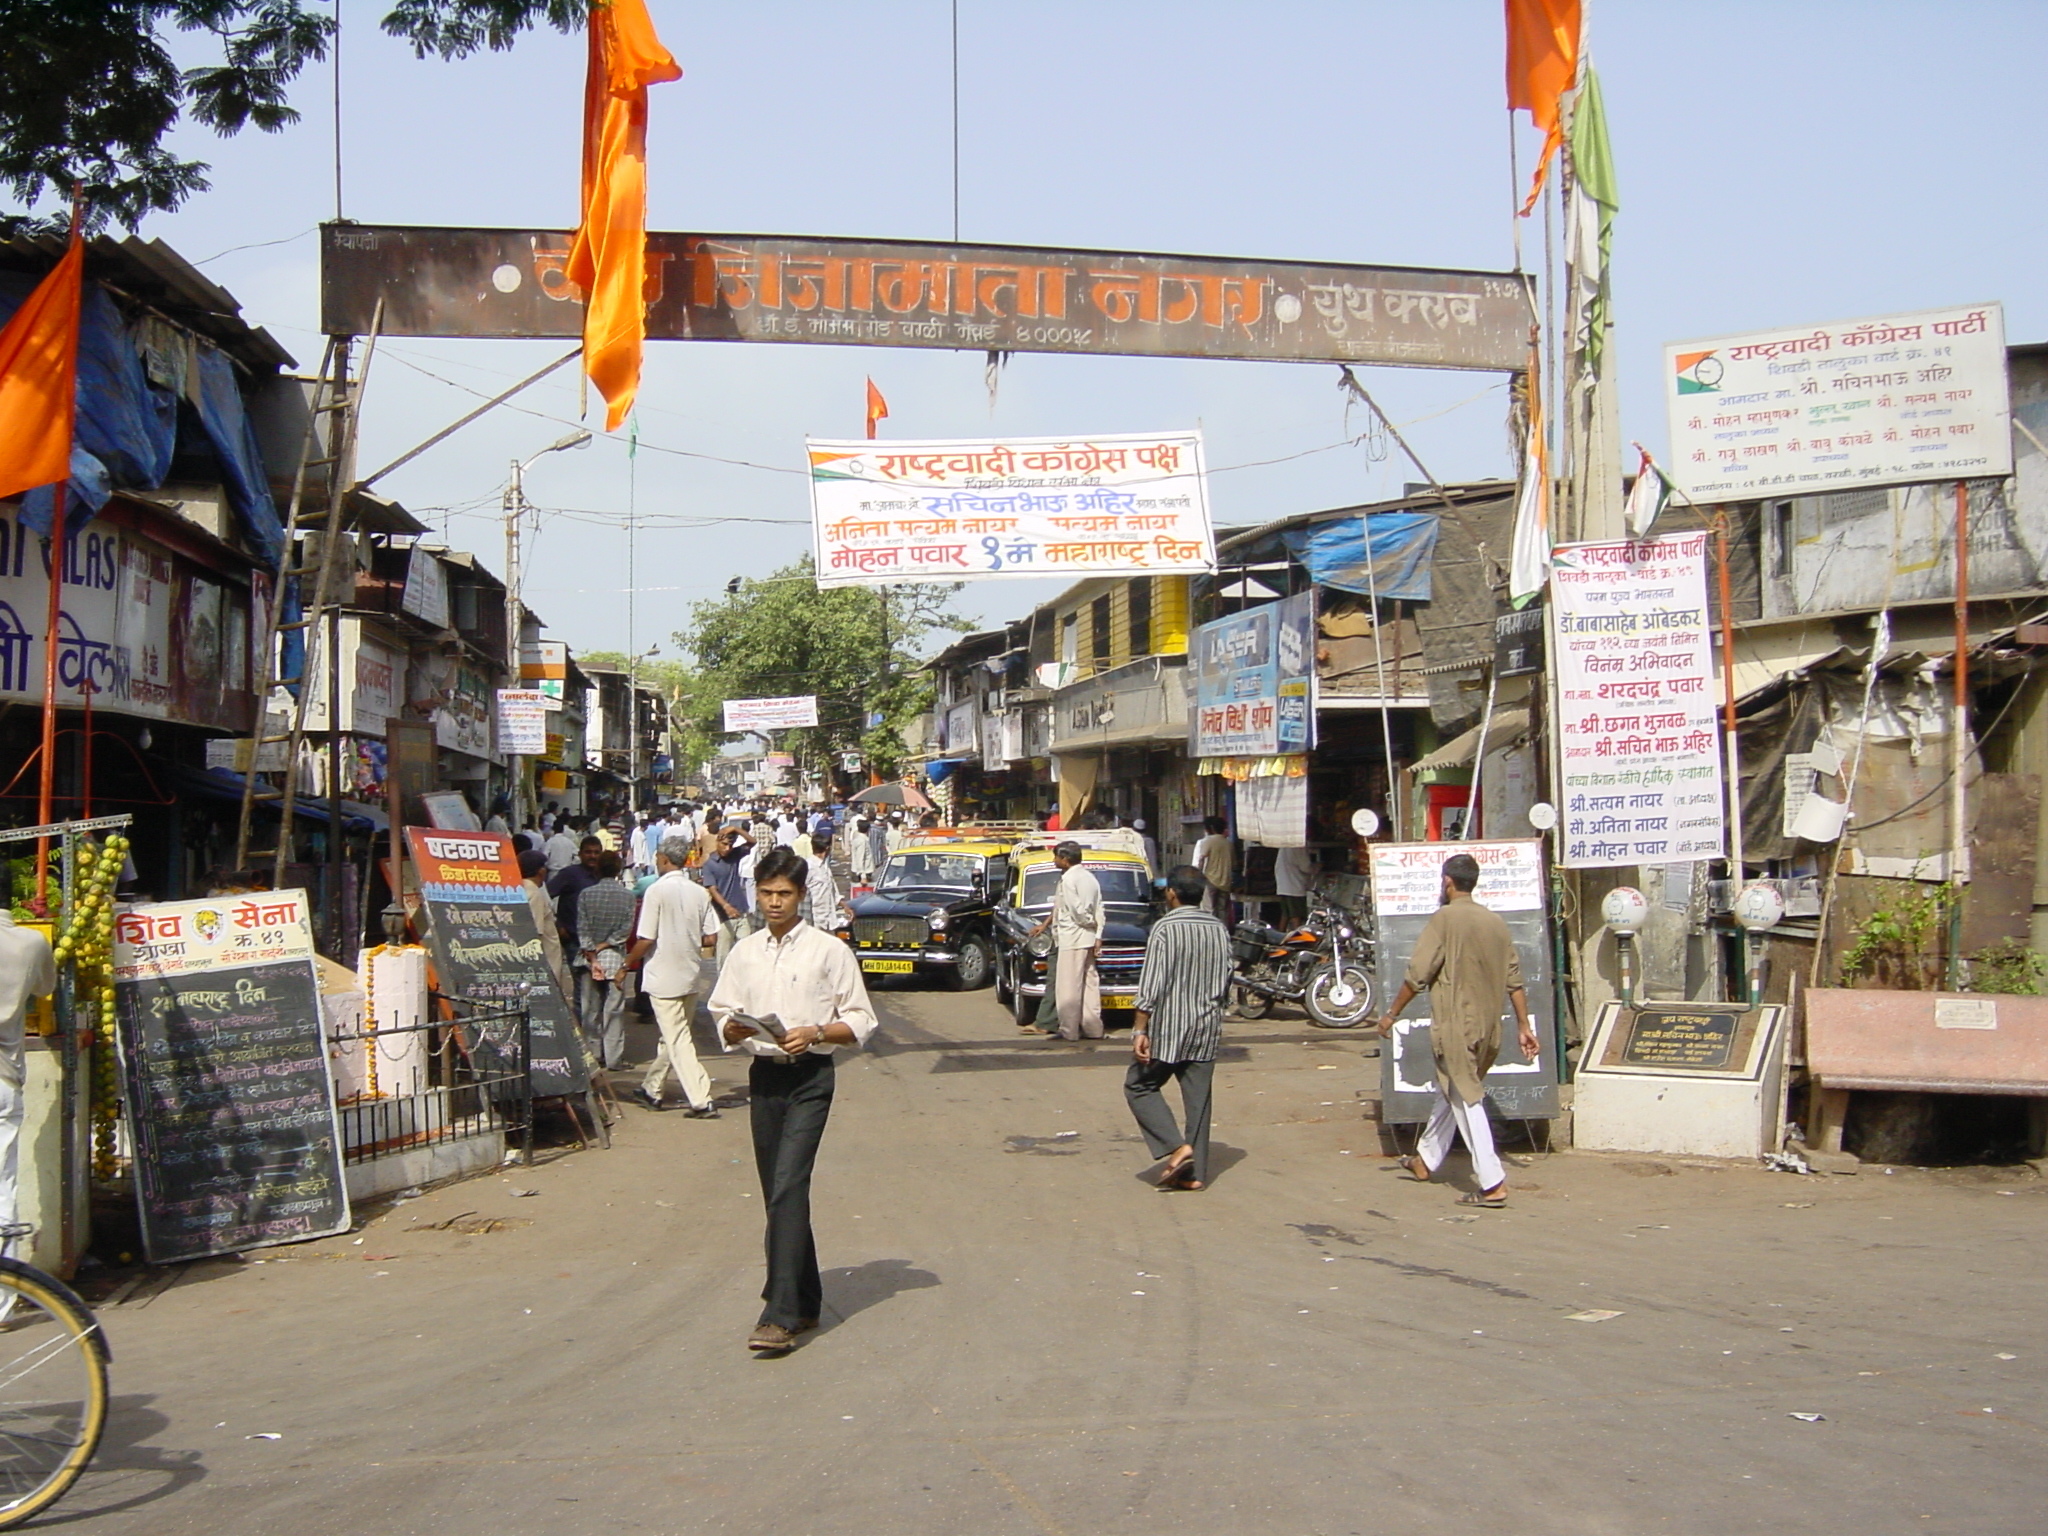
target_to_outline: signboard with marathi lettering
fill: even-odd
[[[1265,756],[1306,753],[1315,746],[1315,719],[1311,693],[1315,651],[1314,592],[1310,591],[1199,626],[1192,638],[1195,698],[1190,731],[1194,757]]]
[[[815,727],[818,723],[818,703],[815,695],[770,698],[730,699],[723,703],[724,728],[727,733],[761,732],[774,729]]]
[[[1724,826],[1721,753],[1715,709],[1705,580],[1706,534],[1694,533],[1653,540],[1568,544],[1554,549],[1551,582],[1552,659],[1556,674],[1562,793],[1560,843],[1562,865],[1581,868],[1668,864],[1719,858],[1723,852]]]
[[[1535,1060],[1522,1056],[1511,1006],[1503,993],[1500,1051],[1484,1085],[1499,1115],[1511,1118],[1553,1118],[1559,1110],[1549,976],[1550,947],[1542,840],[1512,840],[1369,845],[1372,900],[1378,929],[1377,984],[1390,1004],[1425,925],[1441,906],[1442,866],[1454,854],[1471,854],[1481,871],[1474,898],[1506,922],[1520,962],[1530,1014],[1541,1047]],[[1381,1048],[1383,1120],[1388,1124],[1420,1122],[1432,1112],[1435,1095],[1435,1067],[1426,992],[1396,1023],[1391,1045]]]
[[[304,891],[290,890],[120,908],[115,918],[113,974],[126,1103],[135,1145],[134,1175],[145,1253],[152,1264],[221,1254],[346,1231],[350,1222],[334,1093],[322,1031],[314,951]]]
[[[1199,432],[1145,436],[954,441],[810,441],[816,577],[820,587],[897,584],[905,581],[1051,577],[1063,580],[1212,571],[1214,552]]]
[[[505,755],[543,756],[547,749],[546,722],[551,702],[545,693],[537,689],[499,689],[496,693],[498,750]]]
[[[569,1006],[551,972],[510,839],[495,833],[452,832],[410,827],[405,830],[427,917],[426,934],[441,993],[470,1000],[486,1008],[525,1002],[530,1012],[532,1092],[540,1096],[581,1094],[589,1087],[589,1065]]]
[[[1671,444],[1669,477],[1695,501],[1728,501],[1919,482],[2006,476],[2014,467],[2002,306],[1986,304],[1666,345],[1664,375]]]
[[[646,325],[649,338],[915,347],[988,351],[1353,362],[1512,371],[1526,367],[1530,280],[1521,274],[1152,254],[776,236],[648,232]],[[329,224],[322,233],[322,326],[330,334],[369,334],[381,299],[383,335],[581,338],[582,293],[566,276],[570,232]]]

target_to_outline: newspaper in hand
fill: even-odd
[[[755,1034],[763,1036],[779,1044],[786,1039],[788,1031],[777,1015],[772,1013],[758,1017],[740,1012],[736,1012],[729,1016],[727,1022],[739,1024]]]

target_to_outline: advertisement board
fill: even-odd
[[[818,708],[816,695],[771,698],[731,699],[724,702],[724,730],[729,733],[760,732],[774,729],[815,727],[818,723]]]
[[[1314,592],[1310,591],[1202,625],[1193,636],[1195,703],[1191,728],[1192,756],[1202,757],[1298,754],[1314,749],[1315,725],[1312,691],[1315,650]]]
[[[1556,673],[1561,792],[1559,843],[1563,866],[1585,868],[1679,863],[1722,856],[1724,833],[1722,762],[1706,595],[1706,533],[1657,539],[1560,545],[1554,550],[1551,580],[1552,658]]]
[[[1664,379],[1670,435],[1669,477],[1694,501],[1727,501],[1896,484],[2005,476],[2012,471],[2012,438],[2002,307],[1984,304],[1671,344],[1664,348]]]
[[[540,689],[499,689],[496,693],[498,750],[506,755],[544,756],[547,751],[547,715],[554,702]]]
[[[809,441],[817,582],[822,588],[917,581],[1049,577],[1062,580],[1211,571],[1215,559],[1199,432],[1147,436],[949,441]]]

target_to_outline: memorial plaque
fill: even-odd
[[[1676,1007],[1642,1007],[1625,1016],[1621,1060],[1627,1065],[1671,1070],[1726,1071],[1732,1064],[1738,1033],[1749,1010],[1736,1006],[1688,1006]]]
[[[314,950],[302,890],[123,908],[115,921],[115,996],[127,1109],[135,1145],[135,1184],[145,1252],[152,1264],[202,1257],[343,1232],[350,1224],[333,1087],[322,1034]]]

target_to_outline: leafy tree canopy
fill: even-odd
[[[187,115],[227,137],[251,126],[273,134],[299,120],[287,92],[308,64],[325,58],[337,25],[323,0],[0,0],[0,185],[23,212],[0,215],[0,232],[64,226],[73,185],[82,190],[88,228],[135,227],[149,212],[169,212],[208,186],[205,162],[181,158],[163,146],[168,134]],[[508,49],[523,30],[545,24],[567,32],[583,25],[584,0],[395,0],[382,29],[411,43],[417,56],[458,59],[484,48]],[[171,47],[181,36],[206,40],[207,62],[181,69]]]
[[[892,774],[905,754],[904,731],[932,702],[931,686],[919,660],[923,640],[936,631],[965,631],[972,622],[947,608],[958,584],[909,584],[882,589],[848,588],[821,590],[815,586],[813,561],[809,555],[762,580],[743,580],[728,598],[694,603],[689,628],[676,634],[675,643],[698,661],[700,685],[689,706],[693,738],[724,742],[722,706],[726,699],[817,694],[821,724],[814,730],[778,732],[777,747],[809,760],[829,751],[860,750],[872,768]],[[878,713],[882,724],[871,728],[867,720]]]

